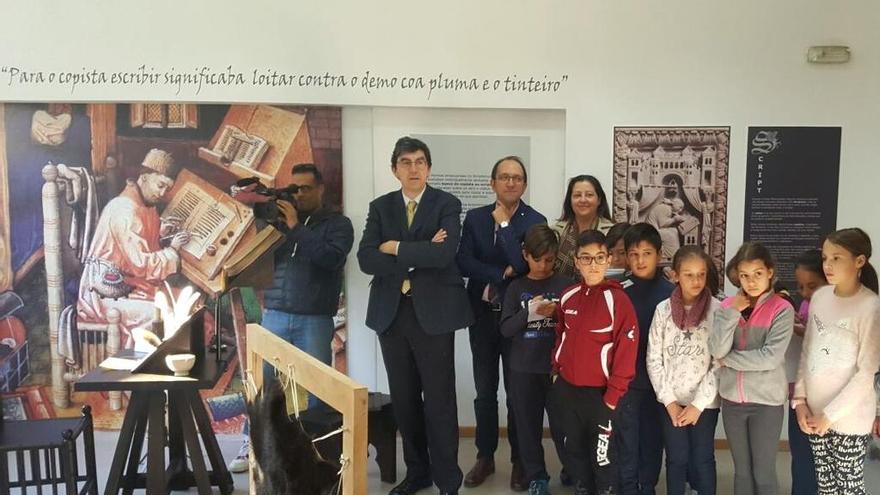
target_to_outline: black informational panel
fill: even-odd
[[[777,277],[788,288],[795,291],[794,274],[794,263],[798,255],[807,249],[819,248],[823,237],[836,229],[841,137],[841,127],[749,127],[748,142],[744,230],[744,240],[759,241],[769,247],[777,262]]]

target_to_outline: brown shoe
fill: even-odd
[[[471,488],[479,486],[485,481],[487,477],[495,472],[495,468],[494,459],[486,458],[478,458],[474,465],[464,478],[464,483],[465,487]]]
[[[518,492],[524,492],[528,490],[529,482],[525,477],[525,473],[520,462],[515,462],[512,466],[510,485],[511,490]]]

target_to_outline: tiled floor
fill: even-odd
[[[496,456],[497,472],[481,487],[474,489],[462,489],[462,494],[483,495],[513,493],[508,489],[510,467],[509,463],[501,462],[509,456],[509,450],[503,441]],[[105,482],[117,436],[109,432],[96,432],[96,451],[99,473],[99,484],[102,491]],[[733,467],[729,451],[717,451],[718,495],[732,494]],[[548,439],[545,443],[548,461],[548,470],[554,478],[551,482],[551,491],[555,494],[567,494],[573,491],[560,486],[557,477],[559,470],[559,463]],[[789,456],[788,452],[781,452],[777,459],[777,466],[780,482],[780,494],[790,493]],[[379,479],[378,467],[371,460],[368,469],[369,494],[385,495],[393,485],[382,483]],[[475,457],[474,439],[464,438],[461,443],[459,460],[463,471],[469,469]],[[867,471],[869,493],[880,494],[880,463],[874,461],[869,463]],[[238,452],[241,437],[222,436],[218,439],[226,459],[231,459]],[[235,494],[247,494],[247,474],[234,475],[235,487]],[[398,477],[404,476],[405,470],[400,452],[398,458]],[[657,491],[657,495],[666,495],[665,487],[662,480]],[[419,492],[426,495],[437,494],[437,490],[426,490]]]

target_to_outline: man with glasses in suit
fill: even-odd
[[[401,189],[386,194],[371,202],[358,254],[361,271],[372,276],[366,324],[378,333],[391,394],[394,413],[402,439],[407,473],[405,479],[391,490],[389,495],[410,495],[435,483],[443,494],[457,494],[462,481],[462,473],[458,465],[458,429],[454,353],[454,332],[471,324],[473,319],[461,275],[455,263],[455,256],[460,236],[461,202],[451,194],[427,185],[432,165],[430,151],[425,143],[409,136],[397,140],[391,159],[391,170],[401,184]]]
[[[510,339],[502,336],[500,330],[501,304],[506,289],[511,280],[527,273],[528,266],[522,255],[522,243],[528,228],[536,224],[546,223],[546,218],[521,200],[527,186],[527,171],[522,159],[516,156],[507,156],[498,160],[492,168],[490,185],[497,199],[488,205],[468,211],[465,218],[457,261],[463,275],[469,279],[467,289],[476,320],[469,330],[470,344],[473,357],[473,372],[476,391],[475,408],[477,461],[465,477],[464,484],[468,487],[480,486],[495,470],[494,455],[497,448],[499,420],[497,394],[499,383],[499,359],[502,363],[505,389],[508,393]],[[515,491],[525,491],[529,485],[519,459],[518,444],[509,396],[507,406],[508,439],[510,444],[512,465],[510,487]]]

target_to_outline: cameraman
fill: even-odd
[[[324,184],[322,174],[314,164],[298,164],[293,167],[291,184],[299,187],[295,194],[296,206],[286,201],[278,201],[278,207],[284,217],[284,225],[277,225],[286,236],[286,240],[275,252],[275,268],[272,287],[266,290],[262,326],[328,365],[332,361],[331,344],[335,329],[333,317],[337,312],[346,258],[353,245],[353,228],[350,219],[323,205]],[[230,464],[230,471],[243,472],[248,470],[248,450],[246,441],[239,454]],[[318,401],[310,396],[309,405],[313,406]],[[263,378],[272,380],[273,373],[266,373]]]

